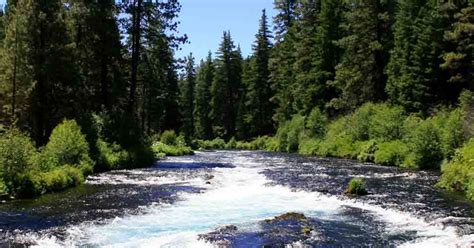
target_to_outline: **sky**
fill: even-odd
[[[182,8],[179,19],[181,23],[179,30],[181,34],[187,34],[189,38],[190,43],[182,46],[181,50],[176,52],[176,58],[182,58],[192,52],[197,62],[206,57],[210,50],[215,54],[223,35],[223,31],[230,31],[233,39],[236,45],[240,44],[242,51],[244,57],[250,55],[257,31],[262,9],[266,9],[269,23],[273,22],[271,19],[274,14],[273,5],[273,0],[181,0]],[[0,4],[4,4],[7,0],[0,0]]]
[[[258,28],[262,10],[266,8],[269,23],[271,23],[271,18],[274,14],[273,5],[273,0],[181,0],[182,10],[179,18],[181,22],[179,30],[188,35],[190,43],[183,45],[182,50],[176,53],[176,57],[183,57],[192,52],[197,61],[206,57],[210,50],[215,54],[223,35],[223,31],[229,30],[236,45],[240,44],[244,57],[250,55]]]

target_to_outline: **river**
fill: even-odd
[[[412,171],[341,159],[317,158],[288,154],[251,151],[214,151],[210,152],[198,152],[193,156],[174,157],[158,161],[154,166],[149,168],[108,172],[89,176],[85,185],[59,193],[47,195],[35,200],[19,200],[0,204],[0,246],[23,247],[252,247],[368,247],[474,247],[474,206],[457,195],[444,193],[433,186],[439,177],[436,172]],[[342,194],[346,185],[353,176],[366,179],[369,195],[357,198],[351,198]],[[289,218],[280,216],[288,213],[298,213],[302,215],[288,214]]]

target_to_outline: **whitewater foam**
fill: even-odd
[[[211,246],[198,239],[198,235],[212,230],[218,227],[231,224],[249,226],[253,223],[288,212],[301,212],[308,216],[331,220],[341,218],[340,211],[347,206],[368,211],[386,224],[385,232],[391,234],[402,233],[412,231],[417,233],[418,239],[401,245],[401,247],[443,247],[456,246],[467,247],[474,242],[474,236],[470,234],[459,238],[454,227],[446,227],[438,222],[428,222],[411,214],[366,203],[360,201],[325,195],[317,192],[296,191],[284,186],[270,185],[268,179],[260,173],[263,169],[261,164],[250,159],[243,153],[236,153],[234,157],[228,158],[236,168],[214,168],[214,177],[208,190],[201,194],[183,193],[179,201],[170,205],[155,205],[147,207],[141,215],[131,215],[113,219],[101,224],[93,223],[86,223],[68,228],[66,240],[62,241],[53,236],[41,237],[37,238],[37,247],[75,246],[79,245],[109,247],[207,247]],[[176,158],[180,161],[190,162],[188,158]]]

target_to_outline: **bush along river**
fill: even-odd
[[[47,195],[35,200],[19,200],[0,204],[0,246],[21,247],[27,246],[46,247],[339,247],[474,247],[474,206],[461,197],[444,193],[433,186],[439,177],[435,172],[410,171],[341,159],[315,158],[276,153],[241,151],[216,151],[212,152],[198,152],[193,156],[169,158],[159,161],[151,168],[109,172],[90,176],[84,185],[61,193]],[[342,194],[352,177],[364,178],[369,194],[363,197],[353,198]]]

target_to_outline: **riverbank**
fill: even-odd
[[[34,198],[48,193],[59,192],[69,188],[81,185],[90,174],[112,170],[138,168],[151,166],[156,160],[168,156],[179,156],[193,153],[192,149],[186,146],[182,137],[176,137],[174,132],[164,132],[161,137],[147,138],[135,137],[126,139],[125,145],[114,142],[104,134],[103,121],[99,116],[94,116],[80,126],[75,120],[66,120],[54,128],[47,144],[37,148],[31,139],[27,135],[16,129],[0,130],[0,200],[4,201],[25,198]]]
[[[368,103],[348,115],[333,120],[329,120],[327,116],[316,108],[308,116],[296,115],[290,120],[281,126],[273,137],[265,136],[256,138],[251,141],[237,141],[233,138],[226,142],[219,138],[209,141],[196,140],[193,144],[196,149],[240,149],[273,151],[295,153],[312,156],[344,158],[356,159],[363,162],[371,162],[388,166],[393,166],[415,170],[430,170],[441,171],[443,175],[441,180],[437,185],[445,190],[463,192],[468,199],[474,200],[474,165],[471,161],[474,157],[474,141],[470,139],[473,125],[468,114],[467,106],[453,109],[442,109],[425,118],[417,115],[408,115],[399,107],[386,104],[376,104]]]

